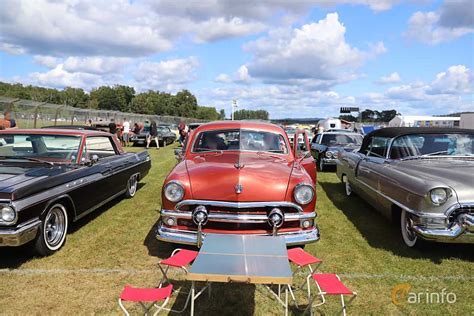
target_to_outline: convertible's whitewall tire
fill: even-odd
[[[137,174],[135,174],[131,176],[127,182],[127,186],[125,194],[126,197],[129,198],[133,197],[136,193],[138,188],[138,181],[139,175]]]
[[[354,195],[351,184],[350,183],[347,176],[345,174],[342,178],[345,186],[345,190],[346,196],[348,196],[349,197]]]
[[[38,234],[35,241],[35,251],[42,256],[47,256],[51,255],[60,249],[65,244],[69,220],[66,208],[62,203],[54,203],[48,210],[40,226]]]
[[[324,171],[325,167],[325,165],[322,159],[320,158],[318,161],[318,167],[319,171]]]
[[[405,211],[407,210],[401,210],[400,221],[400,225],[401,233],[403,240],[406,245],[407,246],[411,248],[415,248],[419,246],[421,242],[416,234],[411,228],[411,227],[413,223],[408,212]]]

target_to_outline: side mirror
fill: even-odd
[[[90,165],[92,165],[98,162],[99,160],[99,156],[95,154],[93,154],[90,160]]]

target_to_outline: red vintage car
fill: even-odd
[[[211,233],[228,234],[280,235],[285,237],[287,245],[301,245],[319,240],[319,231],[315,222],[315,209],[316,197],[315,193],[316,173],[315,162],[309,152],[309,142],[305,131],[297,131],[297,137],[301,132],[305,140],[304,144],[297,144],[292,148],[285,132],[281,127],[268,123],[233,121],[222,121],[202,125],[191,132],[180,155],[180,161],[165,179],[162,192],[162,207],[160,220],[157,230],[157,236],[159,240],[175,243],[190,244],[199,246],[206,235]]]

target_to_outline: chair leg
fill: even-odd
[[[164,268],[158,262],[158,266],[162,273],[162,278],[159,283],[158,287],[161,288],[164,283],[167,282],[169,283],[169,280],[167,276],[167,271],[168,273],[169,266],[166,266],[166,269],[162,269]]]
[[[167,304],[169,300],[169,297],[168,297],[161,306],[157,308],[157,309],[153,315],[154,316],[158,315],[159,312],[164,309],[164,308]]]
[[[191,294],[191,308],[190,315],[193,316],[194,316],[194,312],[195,290],[195,283],[196,282],[192,281]]]
[[[346,316],[346,306],[345,304],[343,295],[340,295],[342,308],[342,312],[343,316]]]
[[[123,305],[122,302],[122,301],[119,297],[118,302],[120,307],[125,314],[126,316],[130,316],[130,315]]]

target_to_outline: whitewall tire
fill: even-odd
[[[68,226],[68,220],[69,222],[67,211],[64,205],[60,203],[56,203],[49,208],[41,224],[38,235],[35,242],[35,249],[37,253],[43,256],[51,255],[57,251],[65,244]]]

